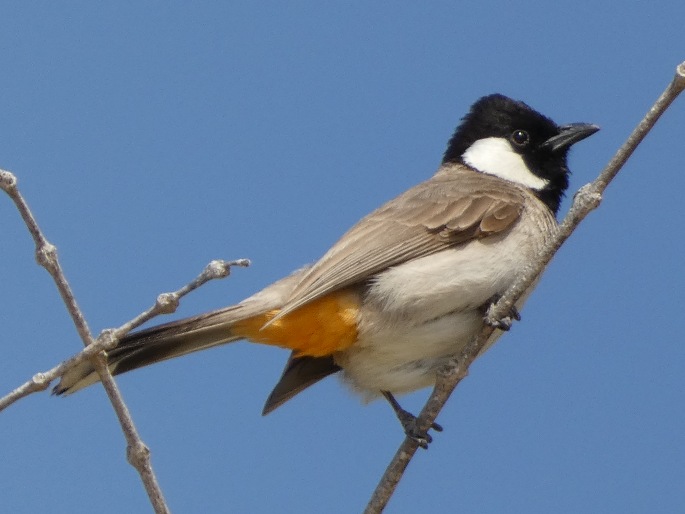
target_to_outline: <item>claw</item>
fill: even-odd
[[[514,306],[512,306],[509,313],[505,316],[497,320],[491,321],[488,315],[489,310],[499,299],[502,295],[495,295],[483,306],[485,313],[484,318],[484,322],[491,327],[504,331],[509,331],[514,321],[520,321],[521,317],[518,309]]]
[[[492,321],[486,316],[484,318],[485,323],[494,328],[504,331],[509,331],[513,323],[511,316],[506,316],[498,320]],[[516,319],[519,320],[520,318]]]
[[[383,394],[392,407],[404,430],[406,436],[414,440],[421,448],[426,449],[433,439],[427,430],[419,430],[416,425],[417,417],[402,408],[392,394],[383,390]],[[432,423],[430,428],[438,432],[443,432],[443,427],[437,423]]]

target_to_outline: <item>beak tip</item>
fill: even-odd
[[[576,143],[592,135],[601,129],[598,125],[587,123],[575,123],[566,125],[559,126],[559,134],[551,138],[544,143],[542,147],[555,152],[561,150],[566,150]]]

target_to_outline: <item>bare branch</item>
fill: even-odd
[[[59,263],[55,246],[48,242],[40,229],[27,204],[18,189],[16,177],[3,169],[0,173],[0,186],[13,200],[36,244],[36,259],[41,266],[45,267],[52,277],[82,340],[86,347],[93,345],[94,341],[86,321],[79,308]],[[107,367],[105,357],[99,352],[90,357],[113,406],[127,441],[129,456],[134,447],[139,458],[129,460],[138,470],[153,507],[158,514],[169,512],[150,463],[149,450],[142,450],[145,446],[141,439],[120,393]],[[28,388],[18,388],[22,391],[30,391],[32,387],[40,388],[48,384],[38,375],[39,379],[34,378]]]
[[[211,279],[224,277],[229,274],[231,265],[244,266],[249,265],[249,261],[245,259],[230,262],[212,261],[196,279],[176,292],[159,296],[153,307],[119,329],[103,332],[96,343],[93,338],[86,321],[79,307],[58,261],[56,247],[47,241],[20,192],[17,186],[17,178],[11,173],[0,169],[0,186],[13,200],[34,240],[36,247],[36,259],[51,275],[83,342],[86,347],[82,352],[45,373],[38,373],[29,381],[0,400],[0,410],[28,394],[45,389],[51,381],[71,367],[86,359],[91,359],[114,409],[127,441],[127,459],[138,471],[152,505],[157,514],[168,513],[169,511],[151,465],[149,450],[140,437],[122,396],[107,366],[103,350],[113,347],[124,334],[157,314],[172,312],[176,309],[180,297],[190,292]]]
[[[118,342],[118,338],[114,336],[113,330],[105,330],[98,337],[93,344],[89,345],[82,351],[49,370],[35,374],[31,379],[0,399],[0,412],[17,401],[33,393],[45,390],[49,386],[52,381],[61,376],[68,370],[86,360],[90,359],[99,353],[106,350],[112,349]]]
[[[539,260],[531,264],[512,286],[487,313],[487,320],[493,322],[502,319],[538,278],[559,248],[570,236],[583,219],[600,204],[603,192],[659,118],[676,98],[685,88],[685,61],[676,67],[676,73],[672,81],[597,178],[593,182],[582,187],[576,194],[571,209],[560,225],[556,236],[541,254]],[[449,397],[460,382],[468,373],[468,368],[485,347],[494,330],[490,324],[486,323],[480,333],[439,375],[434,389],[416,421],[418,431],[426,431],[434,422]],[[418,444],[415,439],[407,437],[400,446],[380,480],[365,510],[365,514],[373,514],[382,512],[392,496],[410,461],[418,448]]]
[[[116,329],[106,329],[102,331],[94,342],[75,355],[47,371],[38,373],[29,380],[0,399],[0,412],[20,399],[33,393],[45,390],[51,382],[60,377],[67,371],[103,351],[115,348],[121,338],[129,332],[158,315],[171,313],[175,311],[181,298],[207,282],[216,279],[224,278],[230,274],[230,268],[235,266],[244,267],[251,265],[247,258],[229,261],[217,260],[211,261],[195,279],[175,292],[160,294],[154,304],[147,310]]]
[[[47,241],[40,229],[27,204],[21,195],[17,186],[17,178],[10,172],[0,169],[0,187],[10,196],[23,219],[36,245],[36,261],[49,272],[57,286],[58,290],[77,329],[81,338],[85,345],[92,343],[92,337],[86,321],[79,308],[59,264],[56,247]]]
[[[218,260],[214,260],[210,262],[196,278],[186,285],[176,291],[169,293],[163,293],[158,296],[154,305],[127,323],[116,329],[116,334],[117,340],[130,331],[145,323],[151,319],[161,314],[169,314],[175,312],[181,298],[208,282],[212,280],[225,278],[230,275],[230,269],[233,267],[247,267],[251,265],[250,260],[244,258],[230,261]]]
[[[85,346],[83,351],[46,372],[36,374],[27,382],[0,399],[0,411],[20,399],[32,393],[46,389],[50,382],[86,359],[90,359],[99,375],[104,388],[112,404],[127,441],[127,460],[138,471],[156,513],[168,513],[169,511],[151,465],[149,449],[141,439],[121,394],[108,369],[103,351],[113,348],[126,333],[157,315],[175,311],[181,298],[210,280],[229,276],[231,266],[249,266],[249,260],[243,259],[232,261],[213,261],[191,282],[177,291],[159,295],[154,305],[149,309],[129,322],[114,330],[104,330],[95,342],[86,321],[75,299],[59,263],[55,246],[48,242],[40,229],[27,204],[17,188],[17,178],[11,173],[0,169],[0,186],[13,200],[36,244],[36,259],[52,276]]]

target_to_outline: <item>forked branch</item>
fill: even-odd
[[[250,261],[244,259],[233,261],[212,261],[195,280],[175,292],[162,294],[151,308],[119,328],[105,331],[95,340],[79,307],[58,261],[56,247],[47,241],[18,188],[16,177],[9,172],[0,169],[0,186],[14,202],[35,242],[37,260],[51,275],[85,346],[83,351],[48,371],[34,375],[32,379],[0,399],[0,410],[34,392],[46,389],[50,382],[74,366],[89,358],[93,363],[117,416],[127,442],[127,460],[138,471],[152,505],[157,514],[168,513],[169,509],[165,501],[151,464],[149,449],[141,439],[121,394],[108,369],[103,352],[114,347],[122,336],[158,314],[174,312],[181,297],[187,294],[212,279],[228,276],[231,266],[248,266]]]

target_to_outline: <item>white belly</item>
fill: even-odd
[[[362,393],[370,399],[378,395],[380,391],[389,391],[395,393],[404,393],[432,385],[435,381],[437,371],[448,359],[462,348],[479,329],[482,323],[482,315],[477,309],[466,312],[450,314],[418,325],[400,324],[385,329],[366,337],[360,338],[359,342],[336,358],[336,362],[343,367],[343,378],[356,390]]]
[[[528,263],[532,261],[555,228],[555,223],[551,215],[541,216],[537,212],[534,221],[529,218],[529,223],[518,223],[508,235],[473,241],[462,246],[418,259],[384,271],[375,277],[365,297],[364,307],[359,320],[359,340],[353,347],[336,356],[336,361],[343,368],[345,380],[367,397],[373,397],[381,391],[404,393],[434,384],[437,370],[459,351],[479,332],[483,322],[483,306],[494,296],[505,292]]]

